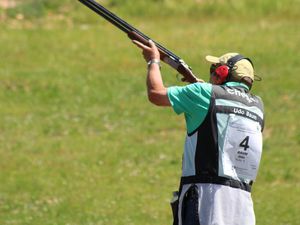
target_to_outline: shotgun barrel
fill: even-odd
[[[190,67],[178,56],[155,41],[150,38],[140,31],[113,13],[97,2],[93,0],[78,0],[83,4],[89,8],[121,30],[126,33],[131,40],[136,40],[141,42],[146,45],[148,45],[148,41],[151,39],[155,44],[160,52],[161,60],[175,69],[184,76],[183,80],[190,83],[198,82],[199,80],[193,73]]]

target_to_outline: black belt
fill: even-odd
[[[184,184],[206,183],[216,184],[228,186],[234,188],[240,189],[249,192],[251,192],[252,183],[254,183],[252,181],[248,184],[244,182],[240,182],[240,181],[227,178],[223,177],[217,177],[199,176],[189,176],[187,177],[181,177],[180,188],[181,189]]]

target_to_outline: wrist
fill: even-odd
[[[158,68],[161,68],[160,61],[160,59],[157,59],[156,58],[149,60],[147,63],[147,68],[149,69],[152,64],[156,64],[160,67]]]

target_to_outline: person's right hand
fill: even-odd
[[[136,40],[132,40],[133,43],[143,50],[143,55],[146,62],[148,62],[153,59],[160,60],[160,54],[158,49],[153,41],[151,40],[148,41],[149,45],[150,46],[145,45],[142,43]]]

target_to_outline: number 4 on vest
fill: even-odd
[[[239,146],[244,148],[244,151],[247,151],[248,148],[250,148],[249,143],[249,136],[246,136],[240,144]]]

